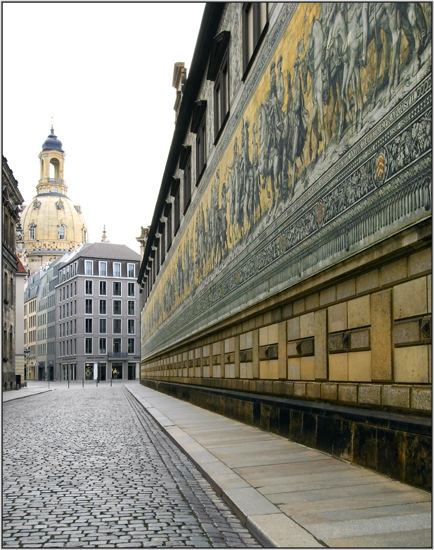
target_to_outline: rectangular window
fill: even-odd
[[[105,261],[99,261],[99,276],[107,276],[107,262]]]
[[[183,188],[184,192],[184,207],[183,212],[185,214],[191,201],[191,155],[189,155],[184,168]]]
[[[250,2],[243,5],[243,68],[244,72],[243,81],[255,57],[266,31],[268,15],[267,10],[267,3],[261,2]]]
[[[93,275],[93,261],[89,260],[85,260],[85,275]]]
[[[114,262],[113,265],[113,276],[116,277],[120,277],[121,275],[121,263],[117,262]]]
[[[118,315],[122,314],[121,313],[121,300],[113,300],[113,314]]]
[[[135,302],[133,301],[128,301],[128,315],[134,315],[135,313]]]
[[[100,281],[99,284],[99,294],[101,295],[105,295],[107,294],[106,281]]]
[[[107,313],[106,306],[106,301],[107,300],[103,299],[99,301],[99,313],[104,315],[105,314]]]
[[[128,353],[132,354],[133,352],[134,354],[134,347],[135,339],[133,338],[128,338]]]
[[[174,203],[174,234],[176,234],[179,228],[180,224],[180,190],[178,187],[178,189],[175,196]]]
[[[92,327],[92,319],[86,318],[85,321],[85,333],[91,333],[93,332]]]
[[[85,302],[85,313],[88,314],[92,314],[93,306],[92,308],[93,302],[93,300],[91,299],[86,299]]]
[[[113,333],[118,334],[122,333],[121,332],[121,319],[113,319]]]
[[[119,338],[114,338],[113,341],[113,352],[116,353],[121,353],[121,339]]]
[[[215,134],[215,140],[216,142],[225,124],[229,111],[229,85],[228,62],[228,56],[226,52],[220,69],[215,82],[214,93],[214,112]]]
[[[102,354],[106,354],[106,339],[104,336],[103,338],[99,338],[99,353]]]
[[[135,294],[135,283],[129,282],[128,285],[128,296],[134,296]]]
[[[74,295],[77,295],[77,283],[78,282],[74,281]]]
[[[99,331],[102,335],[103,334],[107,333],[107,321],[105,318],[101,318],[100,320],[99,318]]]
[[[133,263],[128,263],[127,266],[127,276],[133,278],[135,277],[135,264]]]
[[[135,334],[135,320],[133,319],[128,319],[128,334]]]
[[[92,338],[85,338],[85,353],[88,354],[92,354]]]
[[[116,296],[121,296],[121,282],[113,282],[113,295]]]
[[[199,125],[196,136],[196,186],[198,184],[206,166],[206,159],[207,161],[206,152],[206,112],[205,112]]]
[[[167,222],[166,224],[167,228],[166,237],[167,245],[166,250],[168,251],[170,248],[172,241],[172,205],[168,203],[166,210]]]
[[[90,295],[94,294],[93,293],[93,285],[91,280],[86,280],[85,283],[85,294]]]

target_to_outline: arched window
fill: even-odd
[[[29,227],[29,238],[31,239],[35,239],[36,237],[36,226],[33,222]]]
[[[59,225],[58,230],[58,238],[61,239],[65,239],[65,229],[64,225]]]

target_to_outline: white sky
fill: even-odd
[[[104,223],[110,242],[126,245],[138,252],[139,246],[136,240],[142,226],[150,225],[173,134],[175,115],[173,108],[176,93],[172,85],[174,62],[183,61],[189,71],[205,3],[3,3],[3,153],[18,182],[20,190],[27,205],[35,194],[39,176],[39,153],[49,132],[53,116],[55,133],[62,142],[65,153],[65,181],[70,199],[81,206],[88,228],[90,242],[100,241]]]

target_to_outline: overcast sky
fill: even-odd
[[[100,241],[104,224],[110,242],[126,244],[138,252],[139,248],[136,238],[140,232],[140,226],[150,225],[174,130],[175,89],[171,86],[174,62],[183,61],[189,71],[205,3],[3,3],[3,152],[18,182],[20,190],[27,205],[35,194],[39,176],[39,153],[48,134],[53,116],[55,133],[62,142],[65,153],[65,181],[68,187],[68,195],[74,204],[80,204],[88,227],[90,242]]]

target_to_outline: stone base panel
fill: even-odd
[[[209,387],[347,404],[357,406],[429,413],[431,409],[431,223],[423,222],[265,301],[213,327],[198,337],[157,356],[144,359],[141,364],[141,378],[170,381]]]

